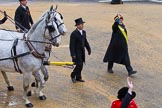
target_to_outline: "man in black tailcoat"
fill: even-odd
[[[88,53],[89,56],[91,53],[91,49],[86,37],[86,31],[84,30],[83,29],[84,26],[83,26],[85,22],[81,19],[83,18],[79,18],[75,20],[76,26],[75,24],[76,28],[71,34],[70,39],[70,51],[72,59],[72,60],[75,64],[76,65],[72,73],[71,74],[71,78],[73,83],[76,83],[76,81],[82,82],[86,82],[82,79],[81,72],[83,68],[83,62],[85,62],[85,48],[87,49]]]
[[[108,65],[107,72],[112,73],[113,73],[112,67],[113,69],[113,63],[116,63],[125,65],[126,68],[128,72],[128,75],[131,76],[133,74],[138,73],[135,71],[133,71],[133,69],[131,65],[128,51],[128,41],[127,32],[125,26],[123,22],[123,15],[122,17],[119,13],[114,19],[115,21],[112,27],[113,31],[110,43],[107,49],[106,53],[104,57],[103,62],[108,62]]]
[[[27,5],[27,0],[19,0],[20,4],[20,6],[16,9],[15,16],[15,20],[17,23],[16,24],[16,28],[18,32],[22,32],[26,30],[25,29],[28,31],[31,27],[32,23],[33,25],[33,20],[31,15],[30,12],[29,7]]]

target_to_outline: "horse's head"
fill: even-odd
[[[60,45],[61,41],[61,36],[59,35],[61,35],[59,31],[56,23],[54,19],[52,14],[49,14],[52,12],[47,12],[47,15],[45,16],[46,28],[46,33],[44,34],[50,34],[45,36],[51,41],[53,45],[58,47]]]
[[[54,10],[53,6],[51,6],[50,11],[52,15],[52,16],[54,19],[54,20],[56,23],[58,29],[61,34],[61,35],[65,35],[65,34],[67,31],[66,27],[63,21],[63,17],[62,14],[56,11],[57,9],[57,5],[55,9]]]

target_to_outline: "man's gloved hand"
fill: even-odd
[[[88,55],[91,55],[91,51],[88,51]]]
[[[21,28],[20,30],[18,27],[17,32],[21,32]]]
[[[76,60],[76,56],[72,56],[72,60],[75,64]]]

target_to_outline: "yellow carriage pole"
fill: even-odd
[[[58,62],[50,61],[49,64],[52,65],[60,66],[65,65],[74,65],[74,62]]]
[[[42,64],[47,65],[51,65],[62,66],[66,65],[70,66],[74,65],[74,62],[60,62],[50,61],[46,61]]]

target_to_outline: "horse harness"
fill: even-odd
[[[18,42],[18,39],[15,39],[13,43],[13,45],[11,51],[11,58],[13,59],[14,65],[16,71],[22,73],[21,69],[19,68],[18,61],[18,57],[27,56],[25,55],[32,54],[34,57],[42,59],[42,64],[43,62],[43,58],[45,58],[45,54],[44,53],[42,54],[39,53],[34,47],[31,42],[28,38],[28,37],[25,36],[25,34],[24,32],[23,39],[24,41],[25,39],[25,42],[27,45],[30,51],[27,52],[22,54],[17,55],[16,50],[16,46]],[[46,31],[47,28],[49,31],[50,32],[56,31],[54,30],[56,29],[51,26],[48,26],[46,22],[46,25],[45,30]],[[54,39],[51,35],[51,40]],[[56,38],[59,36],[55,37]],[[45,36],[45,32],[44,33]]]
[[[23,39],[27,45],[30,51],[20,54],[17,54],[16,49],[16,45],[17,47],[18,41],[20,39],[16,38],[14,41],[11,49],[11,57],[3,58],[0,59],[0,61],[11,59],[13,60],[15,71],[20,72],[18,73],[22,73],[21,69],[19,67],[18,62],[18,58],[21,57],[31,54],[35,57],[38,58],[42,59],[42,64],[43,62],[43,58],[45,58],[45,54],[44,53],[42,54],[39,53],[34,47],[31,42],[28,38],[28,37],[25,36],[26,32],[25,34],[24,32]],[[49,33],[55,31],[55,29],[52,25],[48,25],[46,21],[46,28],[45,26],[44,36],[47,28],[49,32]],[[54,39],[59,37],[60,36],[62,35],[60,33],[58,36],[52,37],[52,35],[50,41],[52,41]],[[59,26],[56,22],[57,27],[61,26],[63,23],[59,24]],[[51,50],[50,48],[49,50]]]
[[[18,58],[21,57],[31,54],[35,57],[38,58],[42,59],[43,62],[43,59],[45,56],[44,52],[43,54],[40,54],[34,47],[30,41],[31,40],[26,39],[25,34],[25,32],[23,37],[25,37],[23,39],[27,45],[30,51],[20,54],[17,54],[16,47],[18,43],[18,39],[19,40],[17,37],[14,41],[11,49],[11,57],[3,58],[0,59],[0,61],[11,59],[13,60],[15,71],[16,71],[20,73],[22,73],[21,69],[19,67],[18,62]]]

